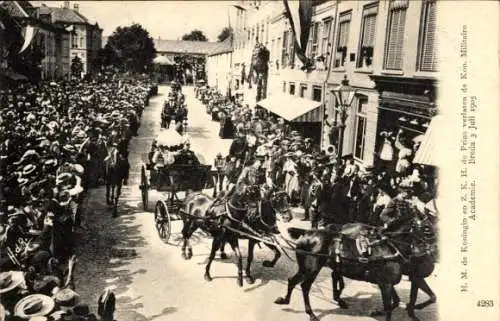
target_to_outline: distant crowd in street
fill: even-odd
[[[216,164],[224,177],[224,188],[232,184],[236,184],[244,167],[253,166],[260,169],[263,174],[261,184],[273,186],[286,191],[293,205],[304,207],[306,220],[311,220],[311,227],[316,227],[353,222],[360,222],[372,225],[384,225],[407,215],[421,213],[437,216],[436,200],[437,178],[436,168],[412,163],[413,156],[418,148],[418,143],[407,139],[402,129],[394,129],[394,133],[382,132],[383,145],[375,160],[375,166],[364,166],[355,160],[352,154],[342,156],[340,164],[335,151],[327,153],[319,147],[319,142],[300,134],[300,128],[292,129],[291,124],[278,116],[270,113],[259,107],[251,108],[240,99],[229,97],[208,86],[198,87],[196,95],[206,106],[213,119],[220,122],[221,127],[220,134],[221,138],[234,138],[227,156],[219,155]]]
[[[78,316],[78,320],[95,320],[96,316],[89,311],[89,306],[80,301],[73,284],[73,268],[76,261],[74,254],[74,233],[82,224],[82,203],[89,188],[101,185],[104,178],[103,165],[109,148],[117,147],[126,158],[128,142],[137,132],[142,111],[157,90],[146,77],[125,77],[113,70],[107,70],[92,79],[56,82],[50,81],[33,84],[23,84],[3,89],[0,94],[0,295],[9,320],[16,317],[51,316],[54,321]],[[114,294],[107,292],[101,298],[99,316],[103,319],[112,319]]]

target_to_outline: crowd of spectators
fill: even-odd
[[[113,71],[106,71],[92,79],[57,82],[43,82],[36,84],[22,84],[0,90],[0,297],[8,319],[27,318],[34,316],[50,316],[52,320],[64,319],[95,320],[87,305],[81,303],[72,283],[73,267],[75,263],[74,242],[75,231],[82,226],[82,203],[88,189],[104,183],[103,160],[112,141],[127,145],[131,137],[137,134],[142,111],[156,91],[155,86],[145,77],[126,77]],[[98,314],[104,319],[110,318],[108,304],[113,297],[112,293],[106,293],[101,299],[101,310]]]
[[[198,90],[197,95],[207,108],[207,112],[216,112],[214,119],[221,122],[221,138],[234,138],[227,157],[219,157],[218,165],[224,173],[226,186],[230,183],[235,183],[243,167],[254,163],[256,155],[265,156],[259,166],[264,169],[267,184],[283,189],[288,193],[293,205],[300,205],[305,211],[304,220],[310,220],[313,227],[334,223],[360,222],[373,225],[382,225],[389,220],[387,211],[382,216],[382,211],[402,196],[409,206],[418,213],[437,215],[436,202],[437,175],[435,167],[412,163],[412,157],[418,145],[405,137],[405,132],[401,129],[395,129],[394,133],[384,132],[380,133],[384,140],[384,145],[376,158],[374,166],[365,166],[355,160],[352,154],[343,155],[339,164],[336,151],[322,150],[317,142],[301,133],[299,128],[292,129],[291,124],[276,115],[271,114],[259,107],[251,108],[238,98],[225,96],[216,90],[207,86]]]

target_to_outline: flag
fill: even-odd
[[[310,68],[313,63],[306,55],[306,53],[310,30],[312,22],[312,0],[290,0],[292,1],[284,0],[284,5],[294,37],[295,43],[295,51],[298,57],[305,67]]]
[[[19,53],[21,53],[28,48],[32,41],[34,37],[36,32],[36,28],[34,26],[28,25],[25,27],[23,27],[23,35],[24,41],[23,45],[20,50]]]

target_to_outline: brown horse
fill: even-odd
[[[189,239],[194,231],[200,228],[213,236],[212,246],[205,272],[205,279],[211,282],[210,268],[217,250],[222,249],[225,242],[229,243],[237,256],[238,266],[238,285],[243,286],[242,259],[238,239],[249,239],[247,263],[245,271],[245,278],[248,284],[254,283],[254,279],[251,275],[250,269],[253,258],[254,246],[259,242],[253,238],[243,235],[235,231],[241,231],[250,236],[265,236],[279,233],[276,223],[276,213],[270,202],[260,201],[260,190],[251,188],[239,188],[229,198],[227,202],[223,199],[214,199],[207,195],[200,193],[194,193],[187,196],[182,209],[184,224],[182,232],[184,240],[182,251],[184,259],[190,259],[192,255],[192,250],[189,244]],[[266,242],[266,246],[273,250],[275,255],[272,261],[264,261],[263,265],[267,267],[273,267],[281,256],[279,250],[274,246]],[[259,204],[261,210],[257,211],[247,204]]]
[[[105,160],[105,174],[106,194],[106,198],[107,204],[113,206],[113,217],[117,216],[118,201],[121,194],[121,190],[125,177],[126,179],[127,171],[126,159],[121,155],[116,147],[113,147],[110,151],[109,155]]]
[[[418,275],[421,280],[432,272],[433,266],[425,256],[416,256],[417,251],[421,253],[427,251],[426,243],[419,242],[418,251],[412,239],[420,239],[420,232],[424,229],[420,224],[413,225],[408,231],[403,229],[385,234],[378,228],[358,223],[354,223],[341,226],[329,226],[323,230],[304,230],[293,228],[289,229],[290,236],[298,240],[296,246],[296,254],[299,271],[288,280],[288,290],[286,296],[275,300],[275,304],[289,304],[293,288],[300,282],[304,298],[305,310],[312,321],[318,321],[317,316],[313,313],[309,300],[309,292],[314,281],[322,267],[327,266],[332,269],[333,297],[341,308],[347,308],[347,304],[339,297],[344,287],[343,276],[356,280],[377,284],[381,291],[386,321],[391,320],[392,310],[399,305],[400,300],[394,288],[400,281],[405,270],[410,267],[414,276]]]

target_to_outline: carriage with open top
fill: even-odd
[[[162,193],[164,197],[156,202],[154,210],[155,225],[159,235],[166,243],[170,237],[171,231],[171,221],[180,218],[179,209],[181,207],[183,199],[188,191],[199,191],[213,187],[213,172],[210,164],[206,164],[205,160],[201,154],[185,149],[186,145],[190,144],[186,137],[181,135],[176,131],[172,129],[168,129],[161,132],[154,142],[154,145],[161,146],[166,152],[165,162],[164,166],[158,166],[153,161],[154,151],[142,155],[144,160],[141,168],[140,183],[139,187],[141,191],[143,208],[147,211],[149,202],[149,190],[155,190]]]

